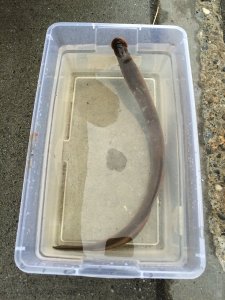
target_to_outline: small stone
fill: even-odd
[[[208,50],[208,45],[206,43],[200,48],[203,50]]]
[[[201,12],[197,11],[196,12],[196,16],[198,19],[202,19],[204,16],[203,12],[199,11]],[[202,32],[201,31],[200,36],[202,36]]]
[[[211,14],[210,13],[210,9],[209,11],[208,9],[203,7],[202,9],[204,14],[207,15]]]
[[[220,212],[219,211],[218,216],[221,220],[225,221],[225,214]]]
[[[220,175],[220,170],[215,170],[214,173],[218,175]]]
[[[208,154],[212,154],[213,153],[212,149],[208,144],[206,147],[206,153]]]
[[[222,191],[222,189],[221,185],[217,184],[215,186],[216,191]]]
[[[223,67],[222,70],[222,72],[225,72],[225,67]]]

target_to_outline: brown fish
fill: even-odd
[[[116,38],[110,43],[119,63],[120,68],[126,82],[143,112],[144,117],[145,117],[148,130],[148,135],[151,164],[151,172],[146,195],[137,212],[129,224],[128,224],[116,234],[112,236],[106,241],[102,241],[91,244],[73,246],[71,245],[59,245],[54,247],[55,249],[70,250],[106,250],[121,246],[133,240],[143,228],[148,219],[152,205],[157,196],[163,172],[164,154],[164,140],[159,118],[152,98],[143,77],[128,51],[128,46],[125,40],[121,38]]]

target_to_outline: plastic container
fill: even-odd
[[[193,90],[188,48],[187,37],[183,29],[175,26],[162,26],[78,23],[58,23],[52,25],[47,32],[35,103],[25,172],[22,198],[15,253],[16,264],[23,271],[32,273],[124,278],[195,278],[203,272],[205,267],[205,255],[203,229],[201,182],[198,141]],[[154,203],[148,221],[143,229],[132,242],[116,249],[93,251],[84,249],[71,251],[55,249],[55,245],[75,245],[81,241],[86,245],[108,237],[127,224],[140,205],[145,193],[151,167],[147,142],[145,121],[141,110],[125,82],[115,56],[110,46],[112,39],[118,36],[124,37],[128,43],[130,52],[144,77],[155,102],[163,131],[165,142],[165,171],[158,198]]]

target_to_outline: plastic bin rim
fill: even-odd
[[[143,28],[153,29],[154,28],[172,30],[176,30],[180,32],[183,36],[184,39],[187,39],[187,34],[185,30],[182,27],[174,25],[162,25],[142,24],[130,24],[124,23],[126,24],[120,23],[100,23],[82,22],[57,22],[50,25],[47,30],[47,35],[52,33],[52,30],[57,27],[64,27],[68,26],[81,27],[93,27],[94,30],[96,27],[115,28],[136,28],[140,30]]]

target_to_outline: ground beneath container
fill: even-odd
[[[205,153],[207,160],[207,178],[206,176],[209,197],[212,207],[212,212],[209,217],[210,229],[213,234],[213,238],[216,249],[216,253],[223,268],[225,271],[225,204],[224,202],[225,188],[224,184],[225,174],[225,122],[225,45],[223,40],[222,21],[220,14],[220,1],[205,2],[198,6],[202,18],[199,18],[201,25],[201,29],[198,36],[201,48],[201,70],[200,81],[202,89],[202,103],[204,123],[203,134],[203,139]]]

